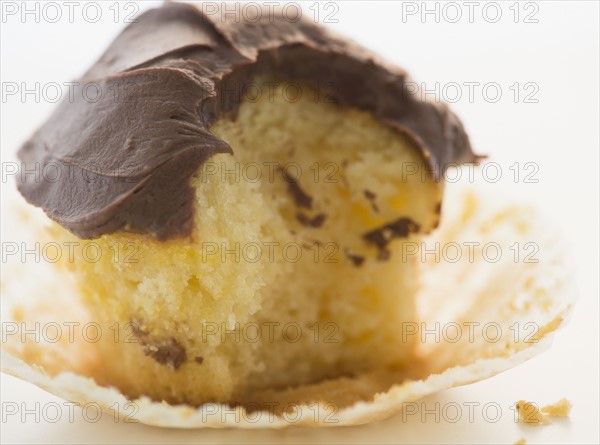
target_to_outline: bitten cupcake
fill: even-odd
[[[149,396],[154,400],[198,405],[209,401],[251,405],[266,390],[294,387],[370,371],[402,372],[413,355],[414,342],[399,335],[398,325],[415,320],[415,297],[419,284],[417,257],[407,254],[407,246],[434,230],[439,221],[443,192],[443,170],[448,164],[476,161],[460,121],[443,105],[420,101],[408,92],[405,73],[351,42],[307,21],[290,22],[277,12],[262,15],[259,21],[219,21],[191,5],[171,3],[145,13],[119,35],[99,60],[81,78],[72,100],[65,101],[18,153],[26,167],[55,165],[64,173],[56,180],[26,178],[17,185],[23,196],[55,222],[53,233],[57,240],[79,243],[75,260],[65,264],[76,278],[83,303],[106,334],[98,343],[103,365],[95,375],[99,384],[116,387],[129,397]],[[92,100],[80,92],[93,82],[100,94]],[[92,245],[101,252],[95,262],[85,258],[86,246]]]

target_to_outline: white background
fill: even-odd
[[[339,22],[330,25],[408,70],[412,77],[432,89],[437,81],[442,86],[455,82],[498,83],[503,95],[495,104],[478,87],[471,103],[465,85],[462,98],[452,105],[467,127],[476,151],[489,154],[503,169],[503,178],[496,186],[534,202],[546,213],[549,224],[561,227],[577,264],[580,298],[569,325],[559,333],[551,350],[521,366],[489,380],[431,396],[423,401],[423,409],[454,402],[465,408],[459,423],[413,416],[405,420],[402,415],[371,425],[344,429],[241,432],[237,431],[175,431],[115,422],[107,416],[97,423],[86,422],[78,410],[72,423],[65,412],[59,423],[38,422],[30,415],[23,424],[19,416],[11,416],[2,424],[1,443],[101,443],[290,442],[513,443],[523,436],[530,443],[598,443],[598,349],[598,269],[599,35],[598,2],[540,2],[516,5],[520,13],[516,24],[513,1],[499,3],[502,17],[494,24],[495,9],[479,1],[470,24],[468,5],[458,2],[463,18],[452,24],[457,10],[440,3],[439,24],[433,14],[421,17],[422,2],[405,4],[404,8],[419,8],[417,15],[404,14],[401,2],[337,2],[339,8],[332,18]],[[24,83],[30,88],[34,83],[65,82],[78,77],[100,54],[124,24],[115,22],[109,2],[103,3],[103,17],[95,24],[84,21],[81,10],[76,8],[73,24],[65,16],[56,24],[31,16],[3,16],[1,42],[3,91],[8,82]],[[55,104],[17,96],[2,97],[1,144],[3,161],[12,160],[18,147],[45,118]],[[544,427],[525,427],[515,423],[511,404],[522,398],[545,404],[563,397],[570,399],[574,406],[570,419]],[[50,401],[63,402],[31,385],[2,374],[2,403],[14,402],[27,408]],[[515,162],[535,162],[539,165],[538,184],[513,184],[508,167]],[[482,406],[496,402],[503,410],[498,422],[485,421]],[[529,81],[537,84],[536,103],[524,103],[523,85]],[[466,403],[480,403],[472,423],[468,420]],[[3,204],[14,192],[11,181],[2,184]],[[515,104],[513,87],[516,81],[521,85],[521,96]],[[304,4],[306,15],[312,16],[311,3]],[[528,13],[535,19],[538,23],[524,23]],[[320,5],[321,16],[334,10]],[[123,4],[117,8],[124,14],[127,10]],[[140,10],[150,6],[148,2],[140,4]],[[435,9],[436,3],[427,3],[427,8]]]

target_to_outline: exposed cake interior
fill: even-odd
[[[218,154],[205,163],[190,181],[196,192],[194,232],[191,237],[159,241],[148,235],[116,233],[91,241],[76,240],[85,246],[91,242],[103,250],[100,260],[93,262],[80,257],[71,264],[93,318],[103,326],[104,335],[98,343],[105,358],[104,367],[95,377],[103,384],[115,386],[131,397],[145,395],[172,403],[198,404],[208,401],[252,403],[253,395],[266,388],[283,388],[380,368],[400,369],[411,357],[412,346],[400,334],[401,323],[414,320],[414,297],[418,282],[414,255],[406,255],[406,243],[419,242],[419,237],[436,225],[442,188],[431,176],[423,174],[423,158],[418,149],[397,131],[376,121],[371,115],[327,102],[308,87],[289,89],[284,83],[267,94],[266,88],[259,99],[243,101],[236,116],[223,117],[210,131],[230,144],[235,154]],[[60,228],[65,239],[72,236]]]

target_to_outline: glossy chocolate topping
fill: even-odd
[[[294,22],[276,12],[262,14],[259,21],[227,20],[207,15],[192,5],[169,3],[143,14],[119,35],[96,64],[92,66],[48,120],[20,149],[19,155],[27,171],[38,170],[58,172],[51,175],[22,175],[17,188],[29,202],[42,208],[50,218],[81,238],[93,238],[119,230],[151,234],[161,239],[188,235],[192,232],[194,192],[188,181],[200,165],[216,153],[232,153],[229,145],[210,133],[207,129],[224,115],[234,117],[245,87],[258,75],[305,83],[313,87],[325,86],[331,99],[342,106],[368,111],[377,119],[403,133],[421,149],[425,158],[439,174],[448,163],[475,161],[461,122],[443,105],[423,102],[406,92],[406,73],[379,60],[370,52],[322,27],[304,20]]]

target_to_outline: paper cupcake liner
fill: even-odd
[[[97,385],[93,378],[99,358],[92,342],[73,341],[65,336],[54,342],[39,338],[23,339],[18,331],[20,326],[77,320],[84,324],[89,316],[79,307],[70,279],[47,262],[23,263],[13,256],[6,266],[8,278],[2,283],[3,314],[12,313],[12,319],[3,319],[2,371],[34,384],[49,392],[81,406],[92,404],[127,421],[174,428],[283,428],[293,426],[323,427],[362,424],[388,417],[402,410],[404,405],[436,392],[485,379],[522,363],[549,347],[554,332],[565,323],[575,299],[572,270],[564,247],[539,214],[528,206],[500,200],[488,191],[451,185],[447,187],[441,226],[416,249],[422,271],[422,286],[417,301],[420,319],[400,327],[398,335],[419,337],[415,360],[404,373],[380,370],[288,389],[264,391],[255,406],[235,407],[211,402],[197,407],[182,405],[174,406],[144,397],[131,401],[116,389]],[[20,224],[24,241],[30,235],[37,216],[18,210],[15,214],[28,218],[27,224]]]

